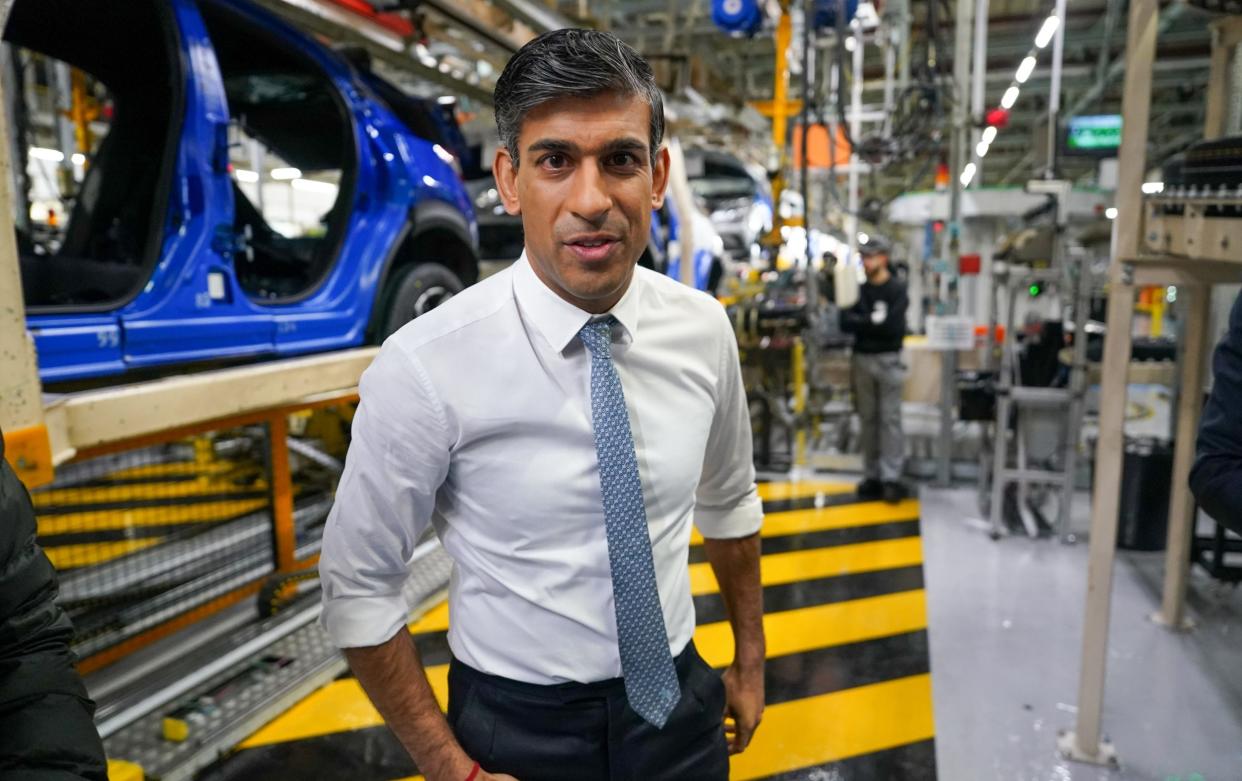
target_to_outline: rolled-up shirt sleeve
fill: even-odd
[[[402,594],[416,544],[431,522],[436,494],[448,472],[451,442],[442,404],[418,359],[390,338],[360,380],[360,401],[352,425],[352,439],[333,506],[325,527],[319,569],[323,595],[322,623],[338,648],[372,646],[388,641],[407,621],[410,608]]]
[[[763,520],[762,505],[756,487],[752,451],[753,445],[749,411],[742,379],[737,345],[727,316],[722,309],[720,315],[722,336],[715,411],[707,443],[702,474],[696,494],[695,524],[705,537],[715,539],[728,539],[748,536],[759,531]]]

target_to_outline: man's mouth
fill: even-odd
[[[591,261],[598,261],[607,258],[620,243],[616,237],[608,235],[591,235],[574,237],[564,243],[580,260]]]

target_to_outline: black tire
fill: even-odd
[[[380,343],[390,335],[418,316],[424,314],[444,302],[463,289],[464,285],[455,274],[443,266],[433,263],[423,263],[401,271],[389,286],[390,293],[385,297],[387,304],[376,333],[376,342]]]

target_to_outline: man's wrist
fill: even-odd
[[[463,781],[473,770],[475,761],[459,747],[455,745],[451,747],[446,747],[442,754],[433,760],[432,765],[435,770],[434,781]],[[432,773],[427,773],[425,778],[432,779]]]
[[[764,644],[761,639],[758,643],[738,646],[733,663],[740,672],[747,673],[763,670],[765,660],[765,649]]]

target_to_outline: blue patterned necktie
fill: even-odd
[[[681,695],[659,597],[650,538],[636,455],[621,383],[611,356],[611,328],[616,319],[611,316],[585,325],[578,334],[591,354],[591,393],[595,443],[598,457],[621,663],[627,697],[631,708],[650,724],[662,729]]]

